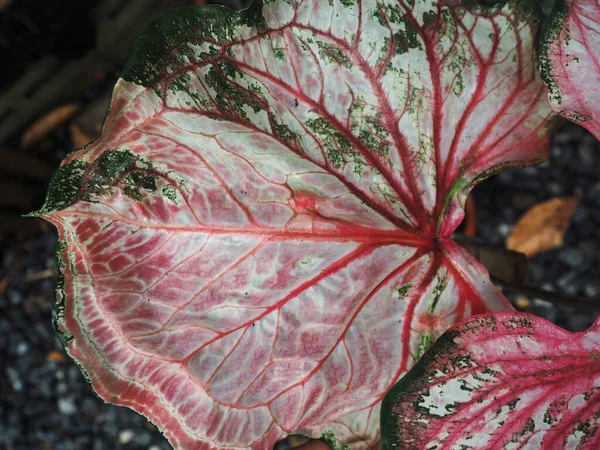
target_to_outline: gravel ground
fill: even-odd
[[[34,236],[17,239],[13,236],[0,236],[0,280],[10,273],[9,283],[0,299],[0,450],[93,450],[116,449],[139,450],[166,450],[171,448],[153,425],[129,409],[108,405],[96,397],[73,362],[65,357],[51,327],[51,309],[56,267],[54,257],[56,233],[49,229]],[[598,297],[600,292],[600,144],[581,128],[565,122],[556,131],[550,151],[550,161],[540,166],[509,170],[482,183],[474,192],[478,210],[478,237],[486,242],[502,245],[520,215],[529,207],[541,201],[557,196],[580,195],[582,199],[565,238],[564,246],[538,255],[530,261],[529,274],[530,284],[566,294]],[[534,300],[529,310],[570,330],[584,330],[595,320],[595,315],[581,313],[540,300]]]

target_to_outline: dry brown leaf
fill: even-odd
[[[511,250],[519,251],[530,257],[546,250],[562,245],[565,232],[570,225],[572,217],[580,201],[580,197],[556,198],[543,202],[532,207],[520,218],[506,242],[506,247]]]
[[[25,132],[22,137],[20,145],[21,150],[25,150],[32,147],[38,143],[51,132],[71,118],[79,109],[79,105],[75,104],[65,104],[54,109],[33,123]]]
[[[56,350],[51,350],[47,355],[47,359],[54,362],[61,363],[59,362],[64,362],[66,358],[65,357],[64,353],[61,352]]]
[[[89,143],[93,138],[84,132],[77,124],[74,123],[69,126],[70,131],[71,139],[75,148],[80,148]]]

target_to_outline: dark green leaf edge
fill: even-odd
[[[418,361],[386,394],[382,400],[380,422],[381,437],[380,446],[381,450],[397,450],[399,447],[397,443],[403,441],[402,433],[398,426],[400,418],[398,414],[393,411],[394,405],[399,402],[402,397],[409,396],[414,393],[419,392],[423,384],[425,384],[425,376],[427,368],[436,358],[438,353],[451,354],[451,349],[454,344],[454,336],[451,331],[440,336]]]
[[[561,31],[565,25],[566,20],[568,16],[569,10],[568,6],[564,0],[556,0],[549,17],[547,25],[542,35],[540,50],[540,70],[542,78],[548,88],[550,102],[559,106],[561,105],[562,101],[559,88],[553,74],[553,67],[550,55],[550,45],[559,39]],[[568,45],[567,41],[564,45]]]
[[[186,52],[191,50],[185,46],[190,41],[201,43],[209,38],[225,41],[233,37],[238,26],[247,26],[264,27],[264,21],[261,14],[263,0],[255,0],[250,8],[237,12],[220,5],[207,5],[182,7],[166,13],[153,20],[142,32],[136,42],[132,55],[121,73],[120,78],[147,87],[154,87],[164,75],[168,67],[183,63]],[[51,178],[44,203],[38,210],[28,213],[24,217],[38,217],[65,209],[76,202],[82,195],[82,182],[91,164],[82,160],[74,160],[59,167]],[[92,143],[101,136],[112,106],[109,102],[101,131]],[[91,144],[87,144],[83,149]]]
[[[148,25],[137,40],[131,57],[121,75],[122,79],[147,87],[152,87],[165,75],[167,67],[187,64],[184,59],[192,51],[185,45],[189,42],[200,43],[210,41],[216,41],[220,42],[234,39],[236,29],[241,26],[255,27],[262,30],[266,25],[261,13],[263,0],[255,0],[249,8],[238,12],[219,5],[188,6],[175,9],[160,16]]]

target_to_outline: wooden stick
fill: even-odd
[[[28,282],[40,280],[42,279],[51,278],[57,275],[57,274],[56,270],[48,268],[44,270],[30,274],[26,275],[23,277],[23,281]]]
[[[535,298],[548,301],[557,305],[568,307],[581,311],[596,313],[600,313],[600,298],[587,298],[576,296],[569,296],[535,287],[526,285],[517,286],[493,276],[491,278],[493,282],[513,291],[527,295],[533,298]]]
[[[505,280],[513,285],[518,286],[525,284],[527,277],[527,270],[528,260],[525,254],[514,251],[482,243],[477,239],[471,237],[455,234],[452,238],[467,250],[480,262],[486,267],[492,277],[496,277]]]

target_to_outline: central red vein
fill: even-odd
[[[306,231],[286,230],[279,228],[253,228],[218,226],[184,225],[178,225],[158,224],[131,219],[121,216],[85,211],[78,211],[68,212],[62,211],[58,214],[54,213],[48,214],[46,218],[51,219],[55,216],[61,221],[70,217],[99,217],[115,222],[127,223],[138,227],[155,230],[162,230],[174,232],[184,232],[217,235],[240,235],[260,237],[269,237],[275,240],[298,240],[366,243],[375,244],[394,244],[413,247],[423,247],[428,248],[432,246],[433,242],[427,238],[398,230],[383,230],[354,226],[349,226],[332,231]]]

